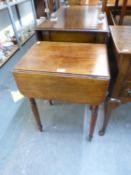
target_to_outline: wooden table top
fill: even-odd
[[[57,19],[58,20],[54,21],[49,20],[45,21],[38,26],[37,25],[36,30],[51,31],[88,31],[92,30],[102,32],[108,32],[108,25],[106,15],[105,16],[102,24],[98,23],[98,20],[99,10],[98,6],[71,6],[67,8],[63,7],[61,7],[56,13]]]
[[[80,4],[83,5],[98,5],[98,1],[100,0],[80,0]]]
[[[108,0],[107,4],[108,2],[108,5],[113,5],[114,6],[116,0]],[[122,5],[123,4],[123,0],[119,0],[119,5]],[[128,0],[127,5],[131,5],[131,0]]]
[[[71,5],[98,5],[98,0],[68,0],[68,4]]]
[[[111,34],[116,48],[118,53],[123,54],[131,54],[131,26],[110,26]]]
[[[52,73],[57,74],[61,74],[65,76],[73,76],[90,77],[109,79],[108,61],[107,54],[106,46],[103,44],[97,44],[77,43],[73,43],[51,42],[39,42],[34,45],[25,55],[16,66],[14,70],[14,71],[18,71],[35,72],[48,74]]]

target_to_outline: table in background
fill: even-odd
[[[60,8],[56,13],[57,20],[55,21],[47,20],[43,22],[43,23],[36,27],[36,33],[38,37],[38,40],[54,41],[71,42],[75,42],[102,43],[106,43],[108,36],[108,25],[107,21],[106,14],[104,14],[104,18],[102,23],[99,23],[98,17],[100,12],[100,10],[98,6],[71,6],[67,7],[60,7]]]
[[[91,105],[91,109],[92,113],[90,126],[89,137],[89,141],[92,138],[97,116],[98,105],[104,101],[107,89],[110,76],[109,75],[107,54],[106,45],[102,44],[71,43],[53,42],[41,42],[33,46],[30,50],[24,57],[17,65],[14,69],[13,73],[18,87],[23,95],[27,96],[30,100],[33,112],[40,130],[42,130],[42,126],[34,98],[50,99],[57,100],[61,100],[69,102],[82,103]]]

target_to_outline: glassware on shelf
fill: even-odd
[[[4,5],[5,4],[5,0],[0,0],[0,5]]]
[[[13,48],[14,44],[11,40],[11,35],[9,30],[5,30],[4,32],[5,38],[3,41],[2,43],[1,41],[1,47],[0,48],[6,57],[8,55],[8,53],[9,55],[12,50],[12,46]]]
[[[0,62],[3,62],[5,60],[5,56],[2,50],[0,50]]]
[[[24,35],[27,40],[30,36],[30,28],[28,24],[28,26],[24,26],[24,30],[23,28],[24,32]]]
[[[22,44],[28,39],[29,39],[30,35],[31,37],[34,32],[34,27],[35,29],[34,22],[31,22],[29,25],[25,26],[22,27],[20,31],[19,29],[19,39]]]
[[[29,30],[31,33],[34,32],[35,28],[35,24],[33,20],[29,25]]]
[[[26,39],[24,32],[24,29],[22,27],[20,31],[19,29],[19,39],[22,44]]]
[[[11,42],[4,42],[3,45],[4,46],[3,51],[6,57],[10,54],[14,46],[15,45]]]
[[[0,40],[0,49],[1,51],[4,47],[2,42]]]
[[[0,61],[3,62],[8,58],[11,53],[13,48],[14,48],[14,44],[13,43],[8,41],[3,41],[5,42],[0,42]]]
[[[11,37],[10,32],[9,30],[5,30],[4,33],[6,39],[4,39],[8,42],[11,41]]]
[[[5,56],[3,50],[4,47],[2,42],[0,40],[0,62],[4,60],[5,58]]]

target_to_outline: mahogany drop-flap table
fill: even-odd
[[[42,131],[42,126],[39,115],[37,107],[35,102],[35,98],[49,99],[57,100],[61,100],[69,102],[82,103],[91,105],[91,109],[92,113],[91,118],[89,132],[89,141],[92,138],[97,116],[98,105],[104,101],[106,94],[110,77],[108,67],[108,63],[106,45],[102,44],[87,44],[73,43],[51,42],[38,42],[31,48],[16,66],[13,71],[14,76],[19,89],[23,95],[28,97],[31,104],[32,110],[34,114],[35,118],[40,130]]]

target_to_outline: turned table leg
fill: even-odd
[[[51,100],[49,100],[49,104],[52,105],[53,105],[53,101]]]
[[[111,113],[111,111],[115,108],[120,104],[120,100],[118,100],[111,98],[113,99],[107,99],[104,104],[104,119],[102,127],[100,131],[99,130],[99,135],[102,136],[104,135],[109,121]]]
[[[100,131],[99,130],[99,135],[102,136],[105,134],[105,131],[108,124],[109,119],[112,108],[112,104],[109,103],[107,99],[104,103],[104,119],[102,127]]]
[[[36,103],[34,98],[29,98],[29,100],[31,107],[33,113],[38,126],[40,131],[44,131],[43,130],[40,118],[39,114]]]
[[[91,116],[90,123],[89,134],[88,139],[90,142],[93,136],[94,130],[96,122],[98,110],[98,106],[91,106]]]

